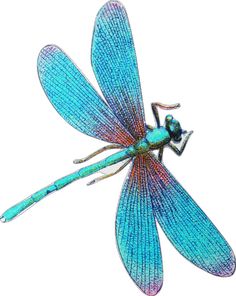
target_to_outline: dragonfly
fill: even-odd
[[[51,193],[59,190],[77,180],[101,171],[107,167],[112,166],[114,171],[103,175],[89,182],[90,185],[116,174],[130,164],[129,171],[122,188],[115,224],[117,244],[124,265],[129,275],[136,284],[148,296],[156,295],[160,291],[163,281],[163,266],[157,224],[161,227],[167,237],[180,254],[198,267],[216,276],[225,277],[231,276],[235,270],[235,256],[230,246],[215,226],[191,197],[163,164],[163,150],[168,147],[178,155],[182,154],[192,133],[182,129],[179,121],[169,114],[165,118],[163,125],[160,124],[159,109],[172,110],[178,108],[179,104],[169,105],[155,102],[151,105],[156,123],[155,127],[146,124],[136,54],[130,26],[126,10],[119,1],[109,1],[98,12],[95,23],[92,42],[91,59],[92,67],[104,98],[100,96],[87,79],[67,55],[57,45],[48,45],[41,50],[38,59],[38,75],[43,88],[50,102],[60,115],[73,127],[83,133],[93,137],[111,143],[82,159],[76,159],[74,163],[82,163],[107,150],[118,149],[115,153],[95,163],[82,168],[70,174],[57,180],[50,185],[36,192],[27,198],[5,211],[0,218],[2,222],[8,222]],[[114,169],[115,163],[119,168]]]

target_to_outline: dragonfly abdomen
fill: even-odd
[[[131,146],[113,154],[102,160],[98,162],[85,167],[59,179],[54,182],[46,187],[34,193],[24,200],[13,206],[4,212],[0,218],[1,222],[8,222],[44,198],[51,193],[61,189],[73,182],[79,179],[86,177],[95,173],[103,169],[108,166],[112,165],[129,158],[133,157],[135,154],[135,149]]]

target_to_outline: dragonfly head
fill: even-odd
[[[175,142],[180,142],[182,138],[183,131],[179,122],[175,119],[174,119],[172,115],[167,115],[165,118],[165,127],[169,133],[171,138]]]

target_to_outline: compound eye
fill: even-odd
[[[173,116],[171,115],[167,115],[165,119],[167,123],[168,122],[171,122],[173,120]]]

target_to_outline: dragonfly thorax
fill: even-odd
[[[147,142],[150,150],[158,149],[163,146],[169,143],[171,139],[170,135],[166,128],[161,126],[162,127],[155,128],[151,130],[148,130],[146,135],[145,139]]]
[[[171,138],[169,134],[169,133],[165,127],[157,127],[159,128],[149,129],[147,130],[146,135],[144,138],[140,140],[133,146],[134,152],[135,155],[145,153],[151,150],[153,150],[158,149],[167,144],[170,142]]]

